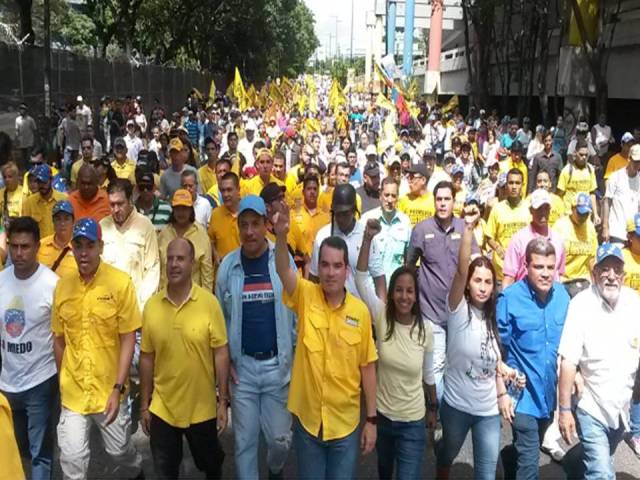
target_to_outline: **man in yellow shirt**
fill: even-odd
[[[32,217],[38,224],[40,229],[41,237],[45,237],[54,233],[52,214],[53,207],[58,201],[67,199],[67,195],[57,191],[52,188],[52,181],[51,170],[49,165],[41,164],[33,167],[29,174],[35,178],[38,186],[38,192],[28,197],[23,203],[23,215]]]
[[[496,269],[497,278],[501,281],[503,277],[502,269],[505,253],[512,236],[521,229],[527,226],[530,222],[530,214],[528,204],[522,201],[522,184],[523,176],[521,171],[514,168],[509,171],[507,175],[507,198],[497,203],[490,212],[485,233],[487,238],[487,242],[494,253],[493,258],[493,263]]]
[[[517,140],[512,143],[510,150],[510,155],[505,165],[507,172],[512,169],[516,168],[522,173],[523,179],[523,192],[527,192],[528,180],[528,168],[526,162],[525,151],[524,147],[520,141]]]
[[[624,284],[640,293],[640,213],[636,213],[633,218],[628,221],[627,230],[628,245],[622,250],[624,258],[624,263],[625,273]]]
[[[207,138],[204,145],[207,158],[207,162],[203,166],[198,169],[198,175],[200,184],[202,188],[202,192],[208,192],[213,186],[217,184],[216,167],[220,149],[219,145],[211,138]]]
[[[241,182],[241,197],[248,195],[254,195],[259,196],[263,188],[270,183],[275,183],[284,187],[284,183],[272,175],[273,165],[273,157],[269,149],[261,148],[256,155],[255,166],[258,172],[257,175],[248,180]]]
[[[133,174],[134,174],[136,165],[135,162],[127,157],[128,148],[124,139],[125,138],[119,137],[114,140],[113,149],[115,158],[111,164],[118,178],[127,179]]]
[[[55,233],[47,237],[42,238],[40,242],[40,247],[38,251],[38,262],[48,267],[61,277],[71,274],[77,274],[78,270],[71,248],[71,241],[74,219],[74,211],[70,202],[64,200],[56,203],[53,209],[52,214]]]
[[[0,478],[5,478],[8,480],[23,480],[25,477],[20,454],[14,432],[12,411],[6,397],[0,393],[0,444],[2,447],[0,450],[0,465],[2,465],[2,471]]]
[[[54,353],[60,380],[60,389],[62,409],[57,429],[61,468],[66,478],[86,478],[90,459],[89,440],[90,427],[93,423],[99,428],[106,450],[117,462],[125,476],[135,477],[141,473],[141,455],[136,451],[130,436],[130,415],[122,394],[126,393],[128,374],[134,351],[135,331],[141,327],[141,313],[138,307],[134,285],[125,273],[101,261],[100,256],[103,246],[100,226],[92,219],[79,219],[73,229],[72,250],[78,266],[79,274],[64,277],[59,280],[54,295],[52,315],[52,329],[54,336]]]
[[[238,176],[232,172],[228,172],[219,179],[218,185],[222,198],[223,204],[213,209],[208,229],[208,234],[212,244],[214,265],[218,265],[222,260],[226,254],[240,246],[239,232],[237,222],[238,207],[240,200],[240,189]]]
[[[435,208],[433,194],[427,190],[428,172],[425,164],[421,163],[412,166],[408,169],[409,189],[409,193],[401,197],[398,202],[398,210],[408,216],[411,222],[411,226],[414,227],[419,223],[435,214]]]
[[[0,213],[2,220],[2,225],[6,227],[9,219],[21,216],[22,212],[23,199],[25,198],[23,187],[20,181],[19,170],[16,164],[11,161],[2,166],[1,171],[5,186],[0,191]]]
[[[597,184],[594,167],[587,163],[589,152],[589,144],[583,139],[576,142],[576,150],[573,163],[568,163],[562,170],[559,177],[557,188],[557,193],[564,199],[566,211],[570,209],[577,194],[581,192],[586,192],[590,194],[593,211],[593,219],[594,225],[598,226],[600,222],[600,218],[597,211],[597,203],[595,193],[597,188]]]
[[[560,218],[553,226],[553,230],[563,238],[565,251],[565,271],[562,280],[571,297],[590,285],[592,267],[595,262],[598,240],[595,228],[589,217],[592,210],[591,201],[588,193],[582,192],[576,196],[570,215]]]
[[[84,136],[81,142],[81,158],[77,160],[72,164],[70,176],[70,180],[71,188],[76,188],[77,180],[79,171],[82,165],[91,165],[94,160],[93,153],[93,139],[89,136]]]
[[[318,207],[318,194],[320,187],[320,183],[317,176],[308,176],[303,181],[303,205],[298,209],[293,211],[291,215],[293,221],[298,227],[302,233],[304,244],[304,253],[310,256],[313,248],[313,242],[317,233],[323,226],[331,222],[331,215]]]
[[[220,478],[224,456],[218,440],[218,432],[222,433],[227,426],[229,355],[225,323],[219,303],[213,294],[192,282],[194,255],[193,245],[187,239],[177,238],[169,243],[167,250],[168,285],[149,300],[144,309],[140,365],[141,387],[141,424],[144,433],[150,437],[151,450],[156,474],[164,478],[178,478],[182,456],[182,436],[186,436],[195,463],[207,478]],[[219,405],[216,397],[216,383],[220,398]]]
[[[319,252],[319,285],[300,278],[290,265],[286,239],[289,227],[288,213],[278,213],[274,219],[276,238],[276,268],[284,289],[283,302],[297,314],[297,343],[291,377],[288,406],[294,417],[294,444],[298,465],[298,479],[316,478],[320,479],[349,478],[354,474],[360,445],[364,456],[373,450],[376,438],[376,386],[375,363],[377,355],[372,335],[371,319],[367,306],[345,290],[345,282],[350,269],[348,262],[348,248],[343,238],[329,237],[322,242]],[[364,425],[359,436],[362,392],[366,410]]]
[[[634,143],[634,136],[629,132],[625,132],[621,139],[621,151],[609,158],[604,176],[605,182],[610,176],[610,175],[616,171],[626,167],[629,161],[630,150]]]

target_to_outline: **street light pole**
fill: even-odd
[[[350,36],[350,63],[352,66],[353,62],[353,51],[354,29],[354,0],[351,0],[351,15]]]
[[[49,130],[51,126],[51,100],[50,96],[51,58],[50,12],[50,0],[44,0],[44,32],[45,36],[44,49],[45,62],[44,73],[44,115],[46,126],[45,135],[49,136]]]

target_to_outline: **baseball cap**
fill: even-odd
[[[123,137],[118,137],[114,140],[113,147],[115,149],[119,147],[124,148],[126,149],[127,147],[126,143]]]
[[[365,156],[377,156],[377,154],[376,147],[373,145],[368,145],[365,151]]]
[[[255,121],[253,119],[249,119],[251,120],[248,120],[245,126],[245,131],[249,130],[253,131],[257,130],[257,126]]]
[[[35,177],[36,181],[44,183],[48,182],[51,178],[51,170],[49,166],[45,164],[38,164],[31,169],[29,173]]]
[[[584,192],[579,192],[576,196],[573,203],[576,208],[578,213],[582,215],[589,213],[591,213],[592,209],[591,200],[589,194]]]
[[[480,205],[480,200],[478,194],[474,192],[469,192],[466,197],[465,200],[464,205],[468,205],[472,203],[476,203],[476,205]]]
[[[174,192],[171,203],[172,207],[182,206],[189,207],[193,207],[193,199],[191,193],[184,189],[179,189]]]
[[[536,210],[545,204],[551,205],[551,199],[548,191],[541,188],[539,188],[531,193],[530,200],[530,204],[532,209]]]
[[[239,215],[247,211],[252,211],[256,213],[261,216],[266,216],[266,208],[264,200],[260,197],[256,195],[247,195],[242,198],[239,204]]]
[[[182,142],[179,138],[175,137],[176,138],[172,138],[169,144],[169,151],[176,150],[176,151],[180,151],[184,148],[182,147],[184,146]]]
[[[286,191],[286,187],[278,184],[274,182],[271,182],[264,186],[260,193],[260,196],[266,204],[268,204],[281,198]]]
[[[631,147],[630,152],[629,158],[633,161],[640,161],[640,145],[636,144]]]
[[[636,234],[636,235],[640,235],[640,213],[636,213],[633,218],[628,220],[627,225],[627,232],[632,232]]]
[[[617,245],[607,242],[601,244],[597,250],[596,259],[596,264],[599,264],[607,258],[611,256],[618,258],[620,261],[624,262],[624,258],[621,249]]]
[[[409,136],[409,132],[408,129],[402,129],[400,132],[400,136],[405,136],[403,135]]]
[[[102,237],[101,226],[92,218],[81,218],[74,224],[72,239],[85,238],[91,241],[100,241]]]
[[[379,176],[380,174],[380,170],[378,165],[377,162],[369,162],[364,166],[363,173],[368,176],[371,177]]]
[[[461,165],[458,164],[454,165],[452,169],[451,174],[452,177],[458,174],[463,174],[464,176],[464,167]]]
[[[411,174],[418,174],[426,178],[428,177],[427,166],[423,163],[418,163],[416,164],[412,164],[407,171]]]
[[[633,135],[629,132],[625,132],[622,136],[621,139],[621,143],[623,144],[630,143],[634,141],[634,139]]]
[[[57,201],[52,210],[52,217],[61,212],[67,213],[68,214],[72,216],[74,216],[74,212],[73,207],[70,202],[66,200],[61,200],[63,201]]]

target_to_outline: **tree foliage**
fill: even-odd
[[[78,12],[63,0],[52,0],[52,39],[70,49],[84,52],[91,51],[103,58],[114,46],[143,62],[193,67],[224,75],[227,79],[231,78],[235,66],[239,67],[246,80],[259,83],[270,76],[294,76],[302,72],[319,43],[313,29],[315,21],[312,13],[302,0],[85,0]],[[0,5],[9,6],[15,23],[21,23],[23,31],[31,28],[34,32],[31,38],[41,44],[43,37],[42,26],[35,21],[40,16],[43,0],[33,0],[33,8],[30,0],[0,0]]]

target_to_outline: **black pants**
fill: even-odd
[[[186,428],[178,428],[170,425],[158,417],[152,414],[150,429],[150,443],[154,466],[157,477],[163,479],[176,479],[179,475],[179,469],[182,458],[182,436],[186,436],[188,444],[197,468],[205,473],[208,480],[216,480],[221,478],[224,453],[219,444],[217,435],[216,418],[200,423],[191,425]]]

